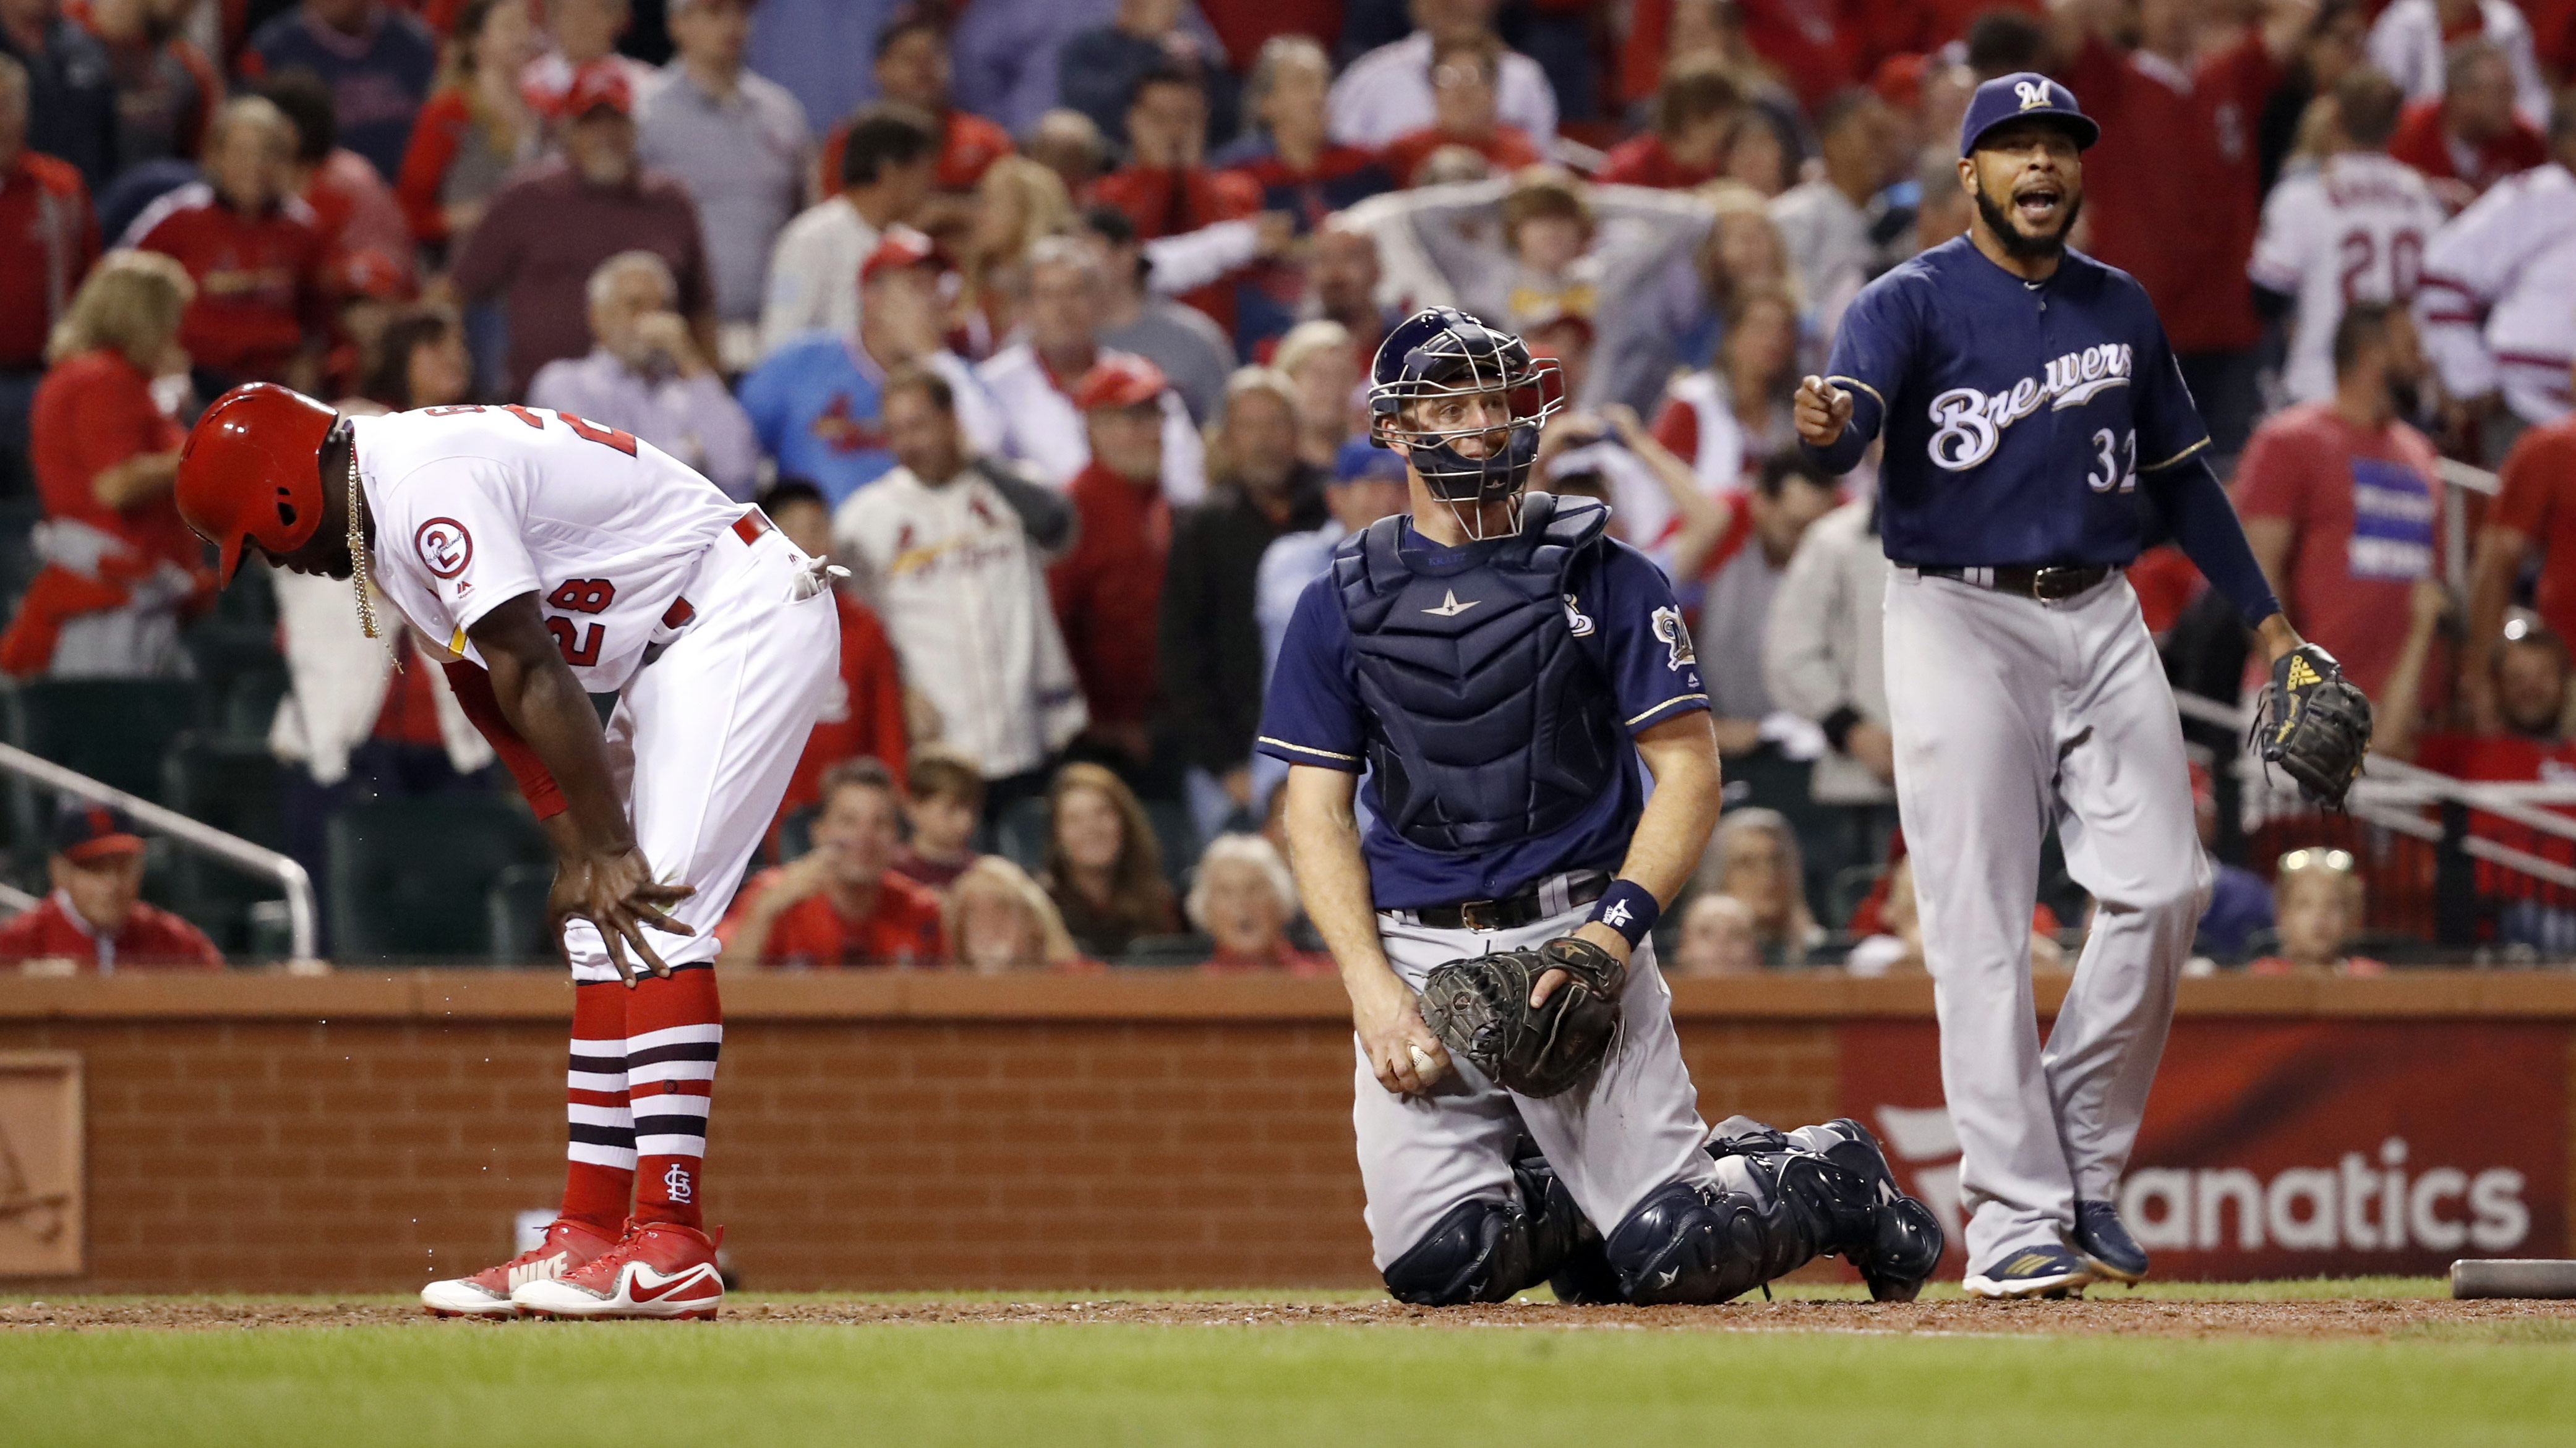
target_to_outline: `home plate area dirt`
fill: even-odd
[[[2120,1335],[2168,1337],[2374,1338],[2444,1336],[2576,1339],[2576,1302],[2451,1301],[2439,1299],[2163,1300],[2112,1293],[2081,1301],[1989,1303],[1951,1297],[1899,1305],[1786,1297],[1707,1307],[1572,1306],[1528,1301],[1445,1309],[1414,1308],[1390,1301],[1162,1300],[1147,1297],[1041,1301],[812,1299],[764,1301],[744,1294],[729,1300],[715,1330],[729,1324],[1302,1326],[1559,1329],[1929,1335]],[[426,1331],[548,1331],[548,1323],[438,1320],[413,1305],[379,1301],[88,1300],[0,1304],[0,1332],[99,1329],[222,1330],[351,1326],[410,1327]]]

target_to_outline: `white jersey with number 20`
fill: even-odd
[[[2355,152],[2332,156],[2315,169],[2284,176],[2265,203],[2259,236],[2248,270],[2254,283],[2295,297],[2296,313],[2291,328],[2285,384],[2295,402],[2317,401],[2333,394],[2332,337],[2347,304],[2355,301],[2410,302],[2420,276],[2425,246],[2446,216],[2421,175],[2381,152]]]
[[[629,682],[647,645],[668,640],[688,621],[681,596],[708,545],[745,514],[745,508],[678,460],[627,433],[543,408],[455,406],[352,419],[361,482],[378,528],[372,551],[379,586],[426,639],[448,654],[483,662],[465,633],[493,607],[532,591],[567,662],[590,693],[614,692]]]

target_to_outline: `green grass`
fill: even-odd
[[[1871,1334],[1294,1326],[630,1324],[541,1324],[192,1331],[0,1332],[0,1444],[374,1444],[751,1448],[773,1444],[1219,1444],[1226,1448],[1519,1444],[1603,1448],[1673,1444],[1776,1445],[2156,1445],[2567,1445],[2576,1433],[2576,1318],[2418,1324],[2387,1340],[1875,1336]],[[2152,1287],[2142,1297],[2427,1296],[2429,1280]],[[1343,1293],[1112,1293],[884,1294],[869,1300],[1095,1301],[1103,1296],[1321,1300]],[[742,1294],[739,1305],[849,1298]]]

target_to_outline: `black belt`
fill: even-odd
[[[1922,575],[1952,579],[1995,591],[2041,601],[2059,601],[2083,594],[2105,581],[2116,569],[2106,565],[2077,566],[1918,567]]]
[[[1413,923],[1432,929],[1462,929],[1484,932],[1519,928],[1602,898],[1613,878],[1608,873],[1595,871],[1569,879],[1565,887],[1565,903],[1552,909],[1543,902],[1544,883],[1500,899],[1467,901],[1398,913],[1410,916]]]

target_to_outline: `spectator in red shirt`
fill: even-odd
[[[2576,776],[2576,742],[2568,734],[2571,673],[2567,644],[2531,613],[2516,608],[2484,646],[2472,649],[2494,719],[2494,726],[2428,734],[2412,748],[2412,759],[2424,767],[2465,780],[2513,784],[2559,783]],[[2482,899],[2496,907],[2496,938],[2562,956],[2576,949],[2576,910],[2567,909],[2565,894],[2554,891],[2555,903],[2534,898],[2529,879],[2482,860],[2476,865],[2476,885]],[[2470,812],[2467,828],[2476,836],[2563,864],[2576,865],[2576,848],[2567,839],[2479,811]],[[2404,695],[2388,701],[2393,725],[2378,732],[2399,735],[2390,750],[2405,758],[2417,712]],[[2427,606],[2419,632],[2428,634],[2441,611]],[[2416,638],[2410,638],[2410,657],[2423,651]]]
[[[48,515],[32,540],[45,565],[30,585],[0,646],[0,671],[16,674],[141,677],[172,675],[185,666],[177,639],[179,611],[205,584],[202,546],[180,518],[170,496],[185,433],[154,398],[154,379],[185,367],[174,341],[191,292],[191,281],[177,262],[156,253],[119,252],[106,259],[83,284],[55,337],[54,365],[35,395],[31,428],[33,469]]]
[[[935,739],[911,750],[906,769],[904,813],[911,836],[892,866],[899,873],[931,889],[947,892],[982,858],[973,847],[973,837],[985,805],[986,787],[978,762],[964,751]],[[951,923],[951,938],[963,952],[966,943]]]
[[[2277,951],[2248,964],[2249,976],[2379,976],[2388,973],[2384,962],[2350,953],[2348,944],[2361,931],[2366,905],[2366,886],[2350,854],[2338,849],[2312,848],[2291,851],[2280,858],[2274,888],[2277,922]]]
[[[458,17],[438,86],[424,105],[411,132],[398,175],[397,192],[412,234],[419,243],[445,252],[461,248],[509,172],[538,153],[544,126],[520,81],[538,47],[538,35],[525,0],[468,0]],[[602,64],[615,69],[620,61],[613,57]]]
[[[2281,597],[2298,610],[2308,637],[2332,653],[2355,683],[2374,698],[2382,698],[2407,631],[2410,593],[2417,581],[2433,576],[2441,550],[2441,488],[2436,451],[2426,437],[2402,420],[2426,371],[2411,315],[2403,306],[2358,301],[2347,307],[2333,338],[2337,390],[2331,399],[2291,407],[2269,419],[2249,442],[2235,477],[2235,499],[2252,552]]]
[[[1098,972],[1102,966],[1082,955],[1045,889],[1012,862],[998,855],[975,858],[957,877],[946,898],[945,915],[953,968],[984,975],[1040,969],[1071,973]]]
[[[1498,99],[1500,44],[1488,36],[1447,40],[1435,48],[1431,73],[1435,119],[1432,126],[1397,137],[1383,150],[1383,164],[1401,186],[1421,185],[1423,165],[1438,151],[1457,145],[1483,156],[1496,171],[1507,172],[1540,162],[1543,158],[1525,131],[1500,123]]]
[[[1276,974],[1323,976],[1335,973],[1329,957],[1299,950],[1287,939],[1287,927],[1295,914],[1295,884],[1288,865],[1271,842],[1256,834],[1219,834],[1201,854],[1186,903],[1187,918],[1213,942],[1213,952],[1199,967],[1203,975]]]
[[[2466,636],[2482,643],[2463,658],[2462,690],[2481,729],[2493,730],[2500,722],[2492,690],[2485,683],[2493,640],[2501,638],[2507,603],[2534,544],[2541,550],[2534,603],[2547,630],[2558,639],[2576,638],[2576,414],[2525,430],[2503,462],[2501,491],[2489,509],[2472,568]]]
[[[2058,7],[2057,77],[2077,95],[2113,149],[2089,156],[2087,208],[2092,252],[2136,277],[2154,302],[2211,436],[2213,457],[2230,460],[2244,445],[2258,409],[2254,349],[2262,331],[2245,275],[2258,223],[2256,123],[2283,70],[2274,49],[2285,55],[2300,35],[2294,27],[2245,28],[2231,45],[2205,46],[2199,5],[2141,5],[2136,49],[2123,48],[2111,36],[2126,9],[2096,0],[2067,0]]]
[[[29,85],[26,69],[13,57],[0,52],[0,484],[15,483],[14,491],[26,491],[17,475],[25,465],[28,410],[42,372],[47,340],[99,249],[98,228],[85,185],[72,165],[28,149]]]
[[[171,191],[139,215],[123,244],[172,255],[186,268],[197,286],[178,339],[200,370],[200,393],[211,397],[240,381],[282,381],[301,390],[316,390],[322,345],[332,323],[326,286],[327,240],[312,209],[288,191],[296,134],[278,107],[257,96],[227,102],[209,135],[202,167],[207,180]]]
[[[874,758],[843,760],[824,773],[821,782],[822,811],[813,824],[813,848],[795,863],[761,873],[748,882],[716,934],[725,943],[718,969],[732,971],[764,967],[809,970],[937,965],[945,955],[939,896],[891,869],[900,841],[899,803],[891,774]]]
[[[338,144],[330,91],[308,72],[294,71],[269,82],[261,92],[285,115],[296,136],[286,188],[312,209],[323,234],[336,290],[350,296],[366,291],[362,278],[389,277],[392,289],[407,298],[414,286],[414,241],[395,191],[360,154]]]
[[[1060,627],[1091,713],[1087,740],[1127,767],[1143,766],[1152,752],[1148,724],[1157,696],[1156,647],[1159,601],[1171,531],[1171,516],[1161,488],[1164,375],[1152,363],[1132,355],[1108,354],[1076,384],[1072,400],[1085,419],[1091,459],[1066,487],[1079,519],[1074,550],[1049,569],[1049,586]]]
[[[2446,88],[2442,98],[2409,103],[2387,148],[2390,155],[2424,173],[2446,205],[2460,209],[2505,176],[2547,163],[2549,148],[2541,132],[2516,112],[2514,78],[2504,53],[2489,40],[2471,39],[2452,46],[2445,60]]]
[[[690,319],[701,356],[718,356],[707,259],[694,204],[677,180],[640,166],[632,94],[622,69],[597,63],[575,78],[558,133],[564,158],[524,169],[494,193],[482,218],[455,260],[451,277],[458,292],[470,302],[499,296],[508,322],[510,389],[522,389],[545,363],[590,352],[587,285],[600,263],[623,251],[641,249],[660,255],[677,281],[677,311]]]
[[[1668,189],[1693,187],[1716,178],[1723,169],[1730,140],[1744,117],[1744,101],[1722,67],[1713,60],[1702,58],[1674,64],[1667,71],[1655,95],[1652,129],[1613,148],[1594,180],[1604,184],[1626,184]]]
[[[941,191],[972,191],[990,164],[1015,150],[1009,134],[991,119],[954,107],[950,91],[951,69],[947,32],[939,11],[932,7],[907,7],[887,22],[878,35],[873,72],[882,100],[916,107],[939,120],[940,136],[935,182]],[[837,180],[840,175],[836,160],[828,161],[821,175]],[[840,132],[835,131],[832,145],[836,151]]]
[[[1252,215],[1260,207],[1259,187],[1247,177],[1208,168],[1204,155],[1209,106],[1199,76],[1176,65],[1149,70],[1135,82],[1128,104],[1129,157],[1127,166],[1096,182],[1093,199],[1127,213],[1142,240],[1153,240]]]
[[[846,590],[835,590],[841,645],[832,686],[780,804],[779,815],[817,803],[821,780],[830,768],[849,758],[874,758],[891,772],[904,769],[907,740],[902,684],[894,652],[875,613]],[[814,558],[828,557],[832,549],[830,508],[820,490],[809,482],[793,478],[774,485],[761,499],[762,509],[788,540]]]
[[[1140,938],[1173,933],[1180,927],[1172,890],[1162,871],[1160,846],[1146,814],[1133,792],[1118,776],[1099,764],[1076,762],[1059,769],[1048,793],[1048,834],[1041,880],[1078,946],[1097,960],[1115,962]]]
[[[0,965],[16,965],[29,975],[111,974],[120,969],[221,970],[222,955],[203,933],[183,918],[140,901],[145,844],[121,811],[66,798],[55,819],[48,868],[52,889],[45,902],[0,926]]]

